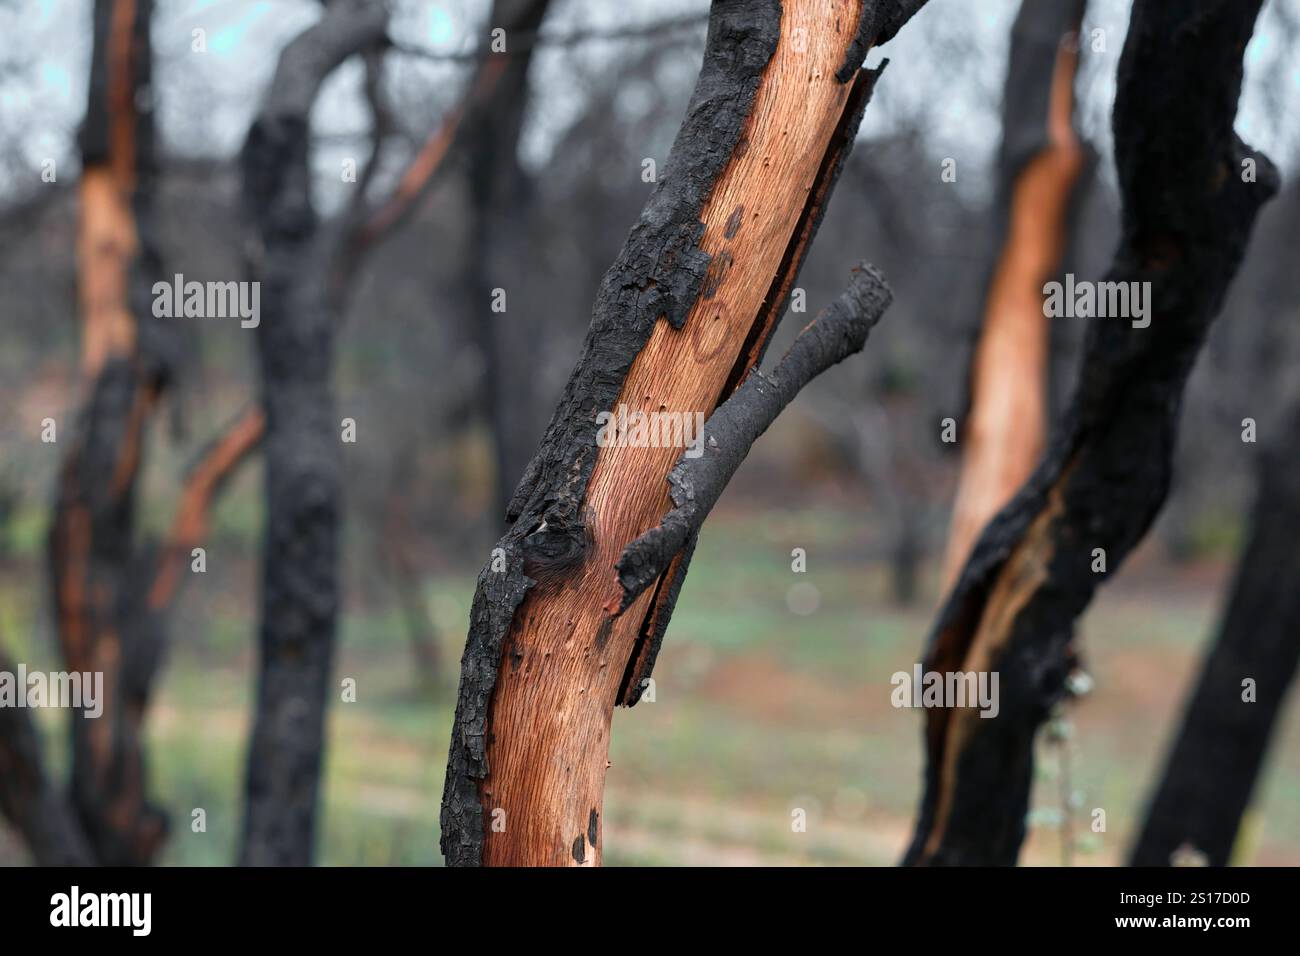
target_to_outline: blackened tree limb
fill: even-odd
[[[755,369],[705,423],[699,457],[683,456],[668,476],[674,507],[659,524],[627,546],[616,567],[623,594],[616,613],[621,615],[647,587],[658,584],[659,589],[625,671],[618,698],[622,705],[632,707],[639,701],[655,663],[702,525],[754,443],[793,399],[817,375],[863,348],[869,333],[890,303],[893,295],[879,272],[865,263],[855,270],[847,290],[800,333],[772,374]]]
[[[837,80],[842,83],[847,82],[855,75],[871,48],[885,43],[894,37],[904,24],[914,16],[927,0],[877,0],[870,3],[863,4],[854,38],[848,50],[844,61],[836,75]]]
[[[754,443],[813,378],[864,347],[868,335],[893,297],[880,272],[866,264],[857,267],[846,290],[801,332],[772,373],[755,370],[736,391],[714,411],[706,421],[698,455],[686,452],[668,476],[674,508],[665,515],[662,523],[631,542],[616,565],[623,592],[619,614],[666,571],[670,563],[699,532],[712,509]]]
[[[1150,526],[1167,493],[1181,393],[1197,353],[1245,251],[1257,212],[1277,188],[1277,173],[1267,159],[1246,147],[1233,132],[1245,48],[1259,7],[1259,0],[1201,0],[1179,4],[1136,0],[1120,65],[1113,119],[1116,162],[1123,204],[1122,239],[1107,281],[1150,284],[1148,327],[1135,327],[1128,318],[1091,318],[1078,390],[1040,468],[984,531],[934,626],[924,662],[928,672],[997,671],[1000,676],[1000,713],[988,720],[972,709],[930,709],[926,715],[927,770],[919,820],[904,862],[912,864],[1013,864],[1024,836],[1035,731],[1063,694],[1074,624],[1102,579],[1114,572]],[[1104,552],[1106,573],[1092,571],[1098,549]]]
[[[335,324],[325,268],[331,236],[320,230],[312,199],[309,157],[309,112],[324,80],[343,61],[380,41],[387,24],[387,5],[359,0],[333,0],[318,22],[288,44],[282,53],[270,88],[241,153],[244,205],[257,241],[251,264],[252,279],[261,283],[262,317],[257,331],[264,412],[267,512],[263,555],[259,663],[255,711],[245,779],[245,809],[239,858],[246,865],[305,865],[312,861],[326,707],[334,649],[338,600],[337,555],[341,492],[339,435],[331,384]]]
[[[450,865],[523,861],[586,865],[599,862],[599,809],[609,718],[637,639],[623,622],[654,629],[660,599],[669,610],[686,564],[690,542],[657,587],[653,604],[617,619],[606,613],[607,587],[619,588],[615,565],[623,548],[640,532],[608,528],[587,494],[604,450],[596,446],[597,414],[614,408],[637,365],[661,359],[646,343],[701,334],[686,323],[696,309],[701,324],[728,298],[743,300],[734,337],[725,342],[726,368],[708,367],[708,403],[694,406],[708,413],[740,384],[771,337],[865,105],[875,74],[857,70],[836,81],[854,38],[835,32],[838,21],[864,25],[871,42],[878,37],[864,13],[876,0],[814,9],[812,2],[714,0],[701,75],[663,174],[625,245],[601,284],[577,367],[507,511],[511,526],[479,576],[465,652],[442,806],[442,848]],[[826,29],[809,46],[827,59],[786,65],[790,81],[797,72],[803,113],[790,119],[792,132],[817,128],[816,152],[799,154],[806,186],[795,204],[781,190],[756,188],[740,202],[755,208],[707,208],[720,182],[778,148],[751,142],[755,98],[766,81],[781,91],[782,74],[768,68],[795,16]],[[527,760],[514,748],[530,733],[533,751],[551,767],[571,768],[570,786],[550,787],[541,764],[519,768],[500,762],[501,747],[510,747],[510,760]],[[765,212],[791,227],[784,247],[760,247],[745,222]],[[666,499],[672,455],[646,465],[647,500]],[[528,713],[520,682],[528,678],[547,683],[529,699],[547,699],[546,712]],[[740,290],[731,278],[735,266],[761,263],[766,275]],[[487,814],[498,807],[507,813],[506,831],[487,833]],[[566,630],[540,624],[553,616],[561,623],[574,601],[574,618]],[[565,678],[569,668],[598,667],[599,672]],[[656,387],[670,390],[666,374]],[[664,400],[683,400],[666,390]]]
[[[1284,703],[1300,663],[1300,548],[1300,474],[1295,467],[1296,448],[1300,446],[1300,406],[1296,406],[1261,458],[1249,537],[1241,556],[1218,634],[1205,659],[1129,862],[1142,866],[1169,866],[1176,851],[1186,847],[1203,853],[1211,866],[1230,864],[1239,828],[1257,782]]]

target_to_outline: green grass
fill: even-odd
[[[921,777],[921,717],[889,707],[889,675],[918,659],[935,598],[903,611],[888,603],[885,569],[861,559],[875,532],[863,517],[817,508],[761,515],[715,514],[702,539],[656,671],[657,700],[615,714],[605,814],[606,862],[613,865],[704,863],[892,864],[906,839]],[[1073,712],[1072,785],[1080,794],[1078,863],[1117,862],[1132,831],[1220,597],[1217,591],[1144,566],[1106,588],[1079,631],[1097,691]],[[345,614],[334,681],[357,680],[357,702],[331,705],[318,858],[325,864],[438,864],[438,809],[453,709],[453,688],[431,697],[415,687],[402,620],[391,607]],[[173,832],[163,863],[219,866],[234,860],[249,712],[255,601],[250,595],[209,595],[196,584],[188,588],[148,727],[153,792],[172,814]],[[1300,724],[1293,706],[1275,747],[1258,814],[1256,861],[1300,863]],[[0,619],[11,655],[53,667],[39,560],[0,576]],[[426,590],[451,682],[460,653],[474,577],[468,569],[427,582]],[[1059,813],[1055,756],[1041,760],[1029,862],[1056,862],[1058,837],[1051,819]],[[242,528],[216,547],[247,562],[254,556],[256,509],[240,506],[227,516]],[[821,603],[813,614],[795,615],[786,602],[789,588],[801,582],[815,586]],[[41,714],[56,767],[64,763],[62,727],[51,714]],[[1092,806],[1107,809],[1108,833],[1093,837],[1085,826]],[[808,572],[791,573],[790,550],[807,548]],[[807,811],[807,833],[791,830],[791,810]],[[0,842],[0,859],[21,859],[12,839]],[[206,832],[192,832],[191,813],[206,811]]]

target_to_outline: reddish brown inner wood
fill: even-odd
[[[1049,326],[1043,312],[1043,285],[1058,269],[1066,241],[1069,198],[1083,166],[1083,152],[1071,126],[1072,87],[1078,53],[1074,45],[1062,44],[1053,74],[1048,125],[1048,146],[1027,164],[1014,186],[1007,238],[987,296],[983,328],[973,365],[971,411],[963,436],[964,456],[943,572],[943,592],[950,591],[983,527],[1011,498],[1032,472],[1042,452],[1047,426],[1046,396]]]

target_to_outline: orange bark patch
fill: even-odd
[[[82,369],[87,380],[92,381],[110,357],[130,356],[135,348],[136,330],[128,305],[129,264],[137,251],[137,237],[128,194],[123,193],[113,173],[108,168],[96,166],[83,171],[80,187],[81,215],[78,243],[78,258],[80,265],[80,295],[83,320]]]
[[[1050,98],[1049,145],[1025,166],[1014,186],[1007,237],[990,287],[972,374],[972,407],[963,438],[965,450],[944,568],[944,590],[952,588],[982,528],[1011,498],[1032,472],[1042,451],[1046,432],[1046,386],[1049,327],[1043,312],[1042,287],[1059,266],[1066,240],[1069,198],[1083,166],[1083,153],[1071,126],[1072,86],[1078,53],[1064,44],[1057,55]]]

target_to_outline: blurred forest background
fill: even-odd
[[[915,662],[934,613],[961,448],[939,440],[943,418],[961,419],[991,245],[1001,98],[1015,0],[933,0],[889,47],[886,70],[801,278],[810,317],[838,292],[849,266],[864,257],[885,271],[896,299],[865,351],[816,381],[758,444],[706,525],[658,667],[656,700],[615,718],[605,824],[607,864],[894,863],[909,834],[920,775],[920,716],[889,706],[890,676]],[[500,531],[498,478],[481,331],[489,305],[474,277],[476,180],[489,160],[465,126],[430,191],[361,266],[339,336],[335,379],[339,415],[356,419],[357,442],[346,446],[343,608],[336,677],[357,679],[357,701],[331,704],[318,859],[325,864],[438,864],[438,804],[473,578]],[[1255,445],[1240,440],[1245,416],[1267,429],[1300,394],[1300,188],[1300,2],[1270,0],[1250,45],[1238,132],[1283,168],[1285,190],[1262,214],[1249,255],[1188,388],[1174,491],[1155,531],[1083,619],[1080,644],[1095,688],[1072,712],[1063,742],[1044,743],[1026,863],[1059,863],[1065,842],[1076,865],[1121,863],[1221,602],[1254,488]],[[491,260],[511,275],[506,323],[528,344],[502,391],[517,444],[532,451],[576,357],[598,282],[650,193],[643,160],[665,161],[699,68],[707,6],[702,0],[553,0],[528,71],[508,218],[511,243]],[[59,669],[43,555],[61,446],[40,441],[42,419],[71,423],[78,395],[77,144],[91,51],[89,0],[0,0],[0,643],[31,668]],[[233,858],[252,690],[263,499],[259,456],[253,453],[213,504],[206,568],[182,593],[147,729],[152,788],[175,822],[162,863],[225,864]],[[284,44],[320,15],[313,0],[164,0],[152,28],[160,171],[155,203],[164,276],[223,281],[242,277],[237,153]],[[165,535],[187,464],[256,394],[253,332],[230,320],[180,320],[186,340],[184,371],[154,424],[139,500],[141,529]],[[397,0],[380,76],[395,131],[375,182],[389,185],[466,94],[489,3]],[[1098,157],[1086,176],[1062,272],[1099,278],[1114,247],[1118,221],[1107,122],[1128,10],[1122,0],[1092,0],[1083,29],[1104,31],[1104,51],[1084,44],[1076,87],[1078,132]],[[370,155],[365,66],[355,59],[332,74],[311,116],[317,203],[327,215],[350,201],[339,165]],[[1300,865],[1300,713],[1290,706],[1242,841],[1241,862]],[[1085,320],[1056,319],[1051,332],[1053,409],[1069,394]],[[56,767],[67,765],[63,713],[41,713],[41,726]],[[0,862],[24,862],[22,843],[0,827]],[[1090,807],[1107,808],[1109,832],[1089,831]],[[808,833],[790,832],[794,807],[809,811]],[[206,809],[207,833],[190,832],[190,809]],[[807,550],[807,573],[791,573],[791,549]],[[803,324],[789,316],[774,354]],[[207,52],[192,51],[193,29],[206,30]],[[41,182],[42,162],[54,159],[57,182]],[[944,159],[956,159],[956,182],[942,180]]]

